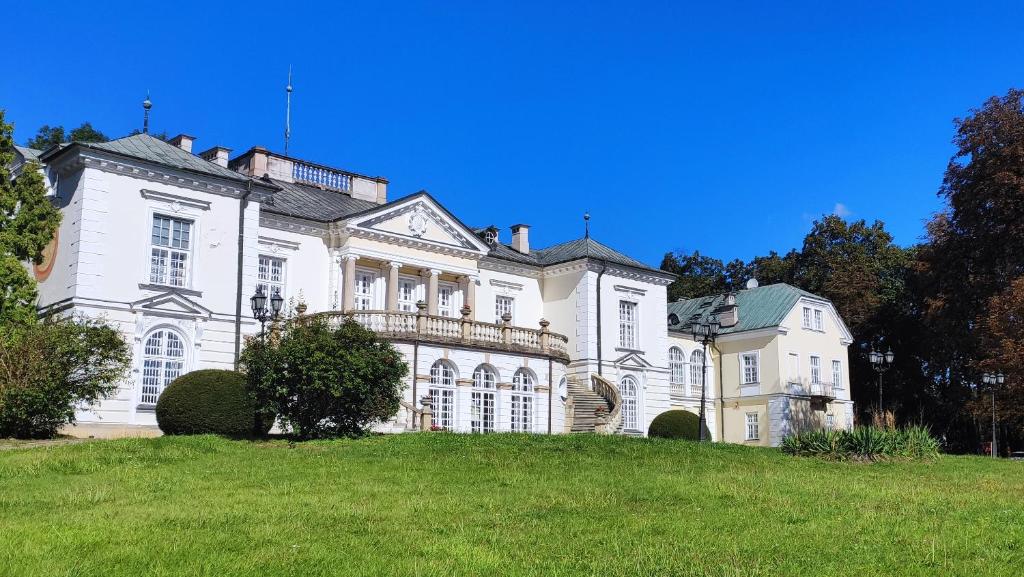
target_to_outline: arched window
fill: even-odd
[[[701,386],[703,382],[702,376],[704,365],[704,354],[702,350],[696,350],[691,353],[690,360],[690,392],[691,396],[700,396],[701,392]]]
[[[681,349],[677,347],[671,347],[669,351],[670,382],[672,386],[673,392],[682,393],[686,375],[685,366],[685,356]]]
[[[471,432],[480,433],[494,432],[496,416],[496,392],[497,374],[493,367],[486,365],[480,365],[474,370],[471,412]]]
[[[161,393],[172,381],[183,373],[185,361],[185,348],[183,339],[176,333],[168,329],[161,329],[150,334],[145,340],[143,355],[143,371],[141,392],[139,402],[144,405],[155,405]]]
[[[455,414],[455,390],[456,372],[454,366],[449,362],[443,359],[435,362],[431,368],[430,375],[430,388],[429,392],[432,400],[433,424],[445,430],[453,430]]]
[[[514,374],[511,399],[511,408],[510,423],[512,432],[533,432],[533,409],[535,378],[534,374],[525,368],[521,368]]]
[[[623,404],[621,413],[622,417],[622,427],[626,430],[637,430],[639,426],[638,419],[638,400],[639,388],[635,378],[627,375],[620,380],[620,392],[623,400]]]

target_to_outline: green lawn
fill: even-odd
[[[235,442],[212,437],[137,439],[0,451],[0,575],[105,575],[402,575],[759,575],[787,577],[797,575],[1024,575],[1024,463],[969,457],[945,457],[930,463],[844,464],[788,457],[774,450],[597,436],[468,436],[430,433],[304,444]]]

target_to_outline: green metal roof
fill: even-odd
[[[778,283],[735,292],[739,321],[734,327],[721,327],[720,334],[728,334],[779,326],[802,296],[826,302],[830,302],[824,298],[784,283]],[[669,323],[669,330],[689,333],[691,323],[706,321],[711,315],[720,312],[727,295],[721,294],[668,303],[668,315],[677,315],[679,323]]]

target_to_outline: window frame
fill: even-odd
[[[475,433],[491,433],[496,432],[499,413],[498,376],[497,370],[491,365],[485,363],[477,366],[473,372],[473,384],[471,392],[470,417],[470,432]],[[490,412],[488,420],[488,396],[490,401],[489,406]],[[484,375],[489,375],[491,379],[486,379]]]
[[[357,267],[354,272],[354,277],[352,281],[353,310],[378,310],[379,306],[378,282],[381,275],[376,271],[362,267]],[[359,292],[359,279],[364,275],[370,278],[369,288],[366,293]],[[360,298],[368,298],[368,303],[366,307],[360,307]]]
[[[454,364],[446,359],[438,359],[431,365],[428,392],[432,399],[433,425],[439,426],[442,430],[455,431],[458,425],[457,421],[456,390],[458,371]],[[450,382],[446,382],[446,378],[442,373],[443,368],[450,371]]]
[[[745,412],[745,441],[760,441],[759,432],[759,412],[755,411],[753,412]]]
[[[264,293],[268,298],[273,296],[273,289],[278,288],[281,297],[287,301],[288,298],[287,293],[287,258],[260,253],[257,258],[257,287],[262,286],[266,288]],[[272,265],[276,261],[281,263],[280,281],[273,281],[269,279],[261,279],[262,262],[263,258],[268,260],[268,276]]]
[[[531,433],[535,431],[536,421],[535,415],[536,407],[536,395],[537,377],[535,373],[526,367],[521,367],[513,373],[510,401],[509,427],[511,432],[518,432]]]
[[[808,306],[802,306],[802,319],[801,323],[802,328],[810,330],[812,326],[812,321],[813,311],[812,307]]]
[[[670,384],[674,389],[685,390],[687,384],[686,379],[686,372],[687,366],[685,353],[680,346],[670,346],[668,354],[668,359],[670,378]],[[674,358],[674,354],[678,354],[678,358]]]
[[[640,423],[641,419],[640,412],[640,382],[634,375],[626,374],[619,379],[619,388],[622,399],[621,421],[623,430],[634,431],[640,430]],[[627,385],[633,389],[632,395],[627,395]]]
[[[437,314],[442,317],[453,318],[457,316],[456,298],[458,289],[457,284],[446,281],[439,281],[437,295]],[[447,291],[448,297],[448,305],[442,306],[444,295]]]
[[[514,325],[515,321],[515,297],[510,295],[496,294],[494,303],[495,309],[495,324],[501,325],[504,321],[501,317],[506,311],[511,317],[510,323]],[[507,309],[500,304],[507,301],[508,305]]]
[[[689,359],[689,382],[690,396],[700,396],[702,385],[706,386],[705,361],[705,354],[703,349],[699,348],[692,350]]]
[[[399,275],[397,291],[398,295],[396,305],[399,311],[413,313],[418,311],[417,305],[421,283],[417,277],[406,275]],[[409,299],[403,299],[403,286],[411,286],[411,290],[409,293]]]
[[[167,326],[158,326],[149,331],[141,340],[140,361],[139,368],[141,376],[137,388],[138,399],[137,406],[144,408],[154,408],[163,392],[174,379],[189,372],[189,340],[179,331]],[[171,335],[179,342],[181,349],[181,356],[175,357],[168,354],[168,340],[167,335]],[[150,340],[159,334],[164,335],[159,345],[160,349],[156,354],[149,353]],[[157,376],[150,373],[151,368],[146,365],[152,361],[160,362]],[[169,371],[167,366],[168,362],[179,364],[175,372]],[[160,382],[147,384],[147,378],[156,377]],[[156,393],[146,393],[146,387],[156,387]],[[147,400],[147,396],[153,396],[152,401]]]
[[[832,359],[832,376],[833,382],[832,384],[834,388],[843,388],[842,367],[842,361],[837,359]]]
[[[754,351],[747,351],[740,353],[739,357],[740,371],[740,386],[756,385],[760,384],[760,350]],[[747,367],[746,360],[753,357],[754,361],[753,367],[755,380],[748,380],[747,373]]]
[[[809,354],[809,365],[810,369],[809,378],[809,383],[812,385],[818,385],[822,384],[821,377],[821,363],[822,357],[817,354]],[[817,360],[817,366],[815,366],[815,360]]]
[[[619,331],[619,347],[623,349],[632,350],[640,350],[639,303],[633,300],[620,299],[618,307]],[[629,310],[631,318],[624,320],[624,312]]]
[[[814,330],[818,332],[824,332],[824,313],[823,309],[815,308],[813,314],[813,318]]]
[[[191,216],[171,215],[159,210],[150,211],[147,248],[146,284],[184,289],[193,289],[196,281],[195,276],[197,270],[195,263],[198,253],[197,247],[198,243],[197,232],[199,228],[198,219]],[[171,282],[173,254],[185,255],[186,266],[183,268],[184,280],[183,284],[175,284]],[[188,248],[173,247],[174,239],[174,226],[176,222],[188,225]],[[168,236],[168,245],[154,244],[154,229],[159,218],[169,221]],[[154,253],[159,250],[164,252],[165,263],[163,267],[164,273],[158,278],[154,278]]]
[[[790,384],[802,384],[801,377],[801,369],[800,353],[791,351],[787,353],[787,359],[788,363],[787,370],[789,373],[787,382]]]

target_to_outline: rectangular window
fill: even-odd
[[[751,413],[746,413],[746,435],[745,440],[759,440],[759,434],[758,413],[753,412]]]
[[[495,393],[486,391],[472,391],[471,416],[471,432],[476,433],[487,433],[495,431]]]
[[[373,273],[356,271],[354,281],[354,308],[357,310],[373,310],[375,305],[374,292],[374,288],[376,277]]]
[[[812,384],[819,384],[821,381],[821,361],[820,357],[816,356],[810,356],[810,375]]]
[[[741,355],[742,373],[742,384],[755,384],[759,382],[759,355],[755,352],[744,353]]]
[[[495,324],[501,324],[505,321],[501,318],[506,314],[512,317],[514,323],[514,298],[506,296],[496,296],[495,301]]]
[[[823,324],[823,311],[819,309],[814,309],[814,329],[817,331],[824,331]]]
[[[260,255],[258,265],[258,281],[257,285],[263,289],[263,293],[269,297],[278,294],[283,298],[287,298],[285,292],[285,260],[283,259]]]
[[[438,289],[438,316],[451,317],[455,316],[454,305],[454,286],[449,284],[439,284]]]
[[[416,301],[416,296],[417,280],[410,278],[404,278],[400,277],[398,283],[398,310],[405,312],[417,312]]]
[[[832,375],[833,383],[832,383],[835,388],[841,388],[843,384],[842,373],[841,361],[837,360],[832,360]]]
[[[799,354],[795,353],[788,353],[789,365],[789,383],[800,383],[800,371]]]
[[[432,388],[429,390],[432,400],[433,424],[438,426],[444,430],[454,430],[454,405],[455,393],[454,389],[438,388]]]
[[[802,328],[809,329],[811,328],[811,308],[807,307],[803,307],[802,312]]]
[[[835,415],[830,413],[826,415],[826,424],[825,428],[829,431],[835,431]]]
[[[190,282],[191,250],[191,234],[192,222],[154,214],[151,238],[151,252],[150,283],[178,287],[188,287]]]
[[[637,303],[628,301],[619,301],[619,319],[620,347],[628,349],[636,349],[638,329],[637,324]]]

